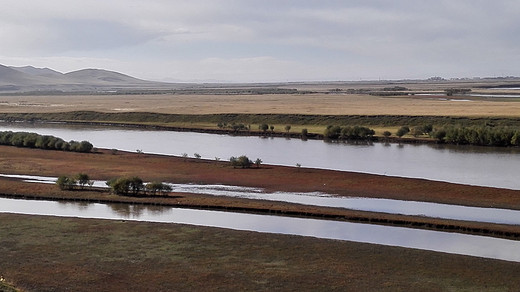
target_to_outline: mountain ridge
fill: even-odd
[[[102,69],[96,69],[90,68],[64,73],[48,68],[39,68],[31,66],[25,66],[19,67],[11,66],[7,66],[0,64],[0,93],[13,93],[39,91],[61,91],[66,92],[89,91],[104,91],[138,89],[158,89],[173,88],[177,86],[173,83],[169,83],[150,81],[139,79],[119,72]]]

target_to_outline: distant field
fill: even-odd
[[[172,94],[140,95],[82,95],[60,96],[0,96],[0,113],[49,113],[79,111],[120,112],[149,112],[173,114],[203,114],[240,113],[259,114],[263,113],[290,114],[349,115],[417,115],[484,117],[520,117],[520,98],[494,100],[478,98],[455,98],[447,101],[445,96],[386,97],[352,94],[335,94],[317,93],[315,94],[276,94],[254,95],[176,95]]]

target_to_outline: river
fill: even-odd
[[[267,192],[261,188],[244,187],[240,186],[221,185],[179,184],[167,183],[172,187],[172,191],[178,193],[193,193],[217,196],[222,196],[285,202],[316,206],[340,208],[383,213],[430,217],[457,220],[514,225],[520,225],[520,211],[507,209],[474,207],[426,202],[374,198],[334,196],[319,192]],[[1,177],[21,179],[27,182],[56,184],[57,178],[37,176],[0,174]],[[93,181],[93,186],[101,188],[107,187],[104,181]]]
[[[252,160],[259,158],[266,164],[294,166],[298,164],[304,167],[350,171],[402,177],[421,178],[431,180],[473,185],[513,189],[520,190],[518,174],[520,162],[520,148],[512,148],[418,144],[371,143],[367,144],[328,143],[323,141],[277,138],[269,138],[222,135],[187,132],[160,131],[124,128],[110,128],[87,126],[74,126],[59,124],[31,124],[23,123],[7,124],[0,124],[0,131],[26,131],[55,136],[68,140],[89,140],[95,147],[131,151],[181,156],[184,153],[191,157],[196,153],[207,159],[219,159],[226,160],[233,156],[247,155]]]
[[[360,242],[418,249],[520,262],[520,241],[455,233],[386,226],[336,221],[238,213],[161,207],[155,206],[151,207],[127,204],[65,203],[49,201],[27,200],[20,200],[0,198],[0,213],[10,213],[67,217],[156,222],[185,224],[270,233],[287,234],[320,238]]]

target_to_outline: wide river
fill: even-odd
[[[263,163],[294,166],[298,164],[305,167],[350,171],[403,177],[422,178],[432,180],[474,185],[514,189],[520,189],[520,181],[517,174],[520,169],[520,148],[474,147],[470,146],[397,144],[378,143],[364,144],[330,143],[324,141],[277,138],[266,138],[208,134],[187,132],[143,130],[139,129],[72,126],[60,124],[0,124],[0,131],[27,131],[60,137],[66,140],[89,140],[95,147],[131,151],[141,150],[142,152],[180,156],[185,153],[191,157],[196,153],[207,159],[218,159],[226,160],[233,156],[247,155],[251,160],[262,159]]]

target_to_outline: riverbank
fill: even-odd
[[[115,155],[110,150],[101,150],[97,153],[85,154],[1,146],[0,150],[5,156],[0,161],[0,167],[4,173],[13,174],[38,175],[54,177],[79,173],[87,173],[92,179],[103,180],[123,176],[138,176],[147,181],[165,181],[179,183],[220,184],[253,187],[259,187],[271,192],[279,191],[294,192],[319,192],[341,196],[367,197],[422,201],[482,207],[491,207],[520,210],[520,191],[470,186],[422,180],[325,170],[263,165],[259,168],[237,169],[230,167],[227,162],[214,161],[118,151]],[[56,185],[26,183],[15,179],[0,178],[0,193],[8,197],[61,200],[101,202],[116,202],[176,206],[180,207],[271,214],[363,222],[439,230],[448,230],[476,234],[484,234],[498,237],[515,238],[520,236],[519,226],[481,223],[378,213],[268,201],[195,194],[173,193],[168,197],[129,197],[112,195],[105,191],[61,191]]]
[[[0,273],[8,282],[25,291],[160,290],[310,290],[358,290],[369,291],[422,290],[518,290],[519,263],[368,244],[180,225],[0,214],[0,252]],[[0,168],[4,173],[53,176],[87,173],[92,179],[105,180],[120,176],[139,176],[148,181],[156,180],[180,183],[223,184],[263,188],[269,191],[317,191],[345,196],[360,196],[436,202],[476,206],[520,209],[520,191],[477,187],[422,180],[325,170],[264,165],[257,169],[234,169],[225,162],[99,149],[97,153],[78,153],[0,146]],[[55,185],[29,183],[0,177],[0,193],[14,197],[39,198],[91,202],[119,202],[158,205],[177,205],[183,207],[333,219],[490,235],[514,239],[519,232],[519,226],[511,226],[355,211],[267,201],[181,193],[174,193],[168,198],[126,197],[111,195],[104,191],[62,191]]]
[[[448,290],[477,291],[482,290],[515,291],[519,289],[520,267],[517,263],[402,248],[360,243],[275,234],[270,234],[175,224],[32,216],[8,214],[0,214],[0,250],[2,254],[0,262],[0,272],[7,282],[24,291],[178,291],[186,290],[224,291],[305,291],[310,290],[343,291],[347,290],[368,291],[443,291]]]
[[[417,115],[328,115],[306,114],[238,114],[234,113],[212,114],[168,114],[152,112],[108,112],[74,111],[72,112],[42,113],[29,112],[25,113],[0,113],[0,120],[5,122],[48,123],[58,123],[80,125],[136,128],[175,131],[185,131],[214,134],[227,134],[241,136],[255,136],[280,137],[306,139],[324,139],[325,128],[330,125],[341,126],[345,125],[370,127],[375,130],[375,135],[362,139],[368,142],[425,143],[453,143],[457,141],[443,141],[415,131],[405,134],[401,137],[396,136],[397,129],[407,125],[411,130],[415,127],[419,128],[430,125],[438,129],[449,127],[466,128],[487,126],[499,129],[520,129],[520,119],[516,117],[489,117]],[[260,125],[267,125],[267,130],[260,130]],[[508,137],[506,145],[511,145]],[[472,144],[466,142],[462,144]]]

